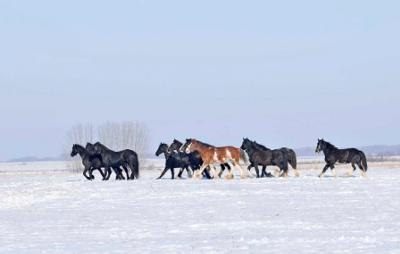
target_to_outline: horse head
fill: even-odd
[[[106,146],[99,142],[95,142],[97,143],[94,143],[93,148],[94,152],[98,154],[100,154],[106,150]]]
[[[180,150],[183,145],[181,142],[175,139],[174,139],[170,146],[169,146],[168,150],[169,152],[180,151]]]
[[[182,146],[180,150],[186,153],[188,153],[193,152],[190,149],[193,141],[195,140],[193,139],[186,139],[186,141],[184,145]]]
[[[163,153],[167,153],[168,151],[168,145],[164,143],[160,143],[160,144],[155,154],[157,156],[158,156]]]
[[[252,141],[247,138],[243,138],[243,140],[242,144],[240,148],[243,150],[248,150],[250,147],[251,149]]]
[[[320,153],[324,148],[325,144],[325,141],[322,139],[318,139],[317,145],[315,151],[316,153]]]
[[[72,146],[71,157],[77,156],[75,155],[80,154],[85,151],[85,148],[83,147],[78,144],[75,144]]]
[[[75,144],[72,146],[72,150],[70,156],[73,157],[77,155],[78,153],[77,144]]]
[[[93,144],[92,144],[88,142],[86,145],[86,147],[85,147],[87,151],[91,154],[95,154],[96,152]]]

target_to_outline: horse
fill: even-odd
[[[122,173],[122,169],[118,166],[114,165],[109,168],[112,168],[116,175],[116,180],[125,180],[125,178]],[[94,145],[88,142],[86,145],[86,148],[87,152],[93,156],[101,156],[101,154],[97,153],[96,152],[94,149]],[[109,180],[109,178],[111,174],[111,171],[108,175],[107,169],[103,162],[102,162],[105,169],[105,178],[104,176],[103,180]]]
[[[200,168],[203,163],[203,161],[199,152],[195,151],[191,152],[186,154],[189,156],[190,164],[190,166],[193,172],[194,171],[200,169]],[[181,142],[175,139],[174,139],[170,146],[168,150],[171,152],[181,152],[181,149],[183,145]],[[211,179],[211,177],[209,174],[209,170],[205,170],[203,173],[203,174],[207,179]],[[180,178],[183,172],[183,169],[181,169],[178,175]],[[231,167],[227,164],[229,168]]]
[[[72,145],[71,157],[75,157],[78,153],[81,158],[83,166],[84,164],[84,169],[83,173],[84,177],[88,180],[93,180],[94,178],[93,173],[92,175],[93,170],[98,170],[102,176],[104,181],[106,175],[105,174],[102,170],[101,168],[103,165],[102,159],[101,155],[91,155],[84,147],[77,144]],[[88,177],[87,172],[89,172],[89,176]]]
[[[96,143],[92,145],[89,142],[87,145],[87,149],[101,155],[107,172],[107,180],[111,174],[111,167],[122,167],[127,175],[127,180],[139,179],[139,162],[138,158],[137,153],[131,150],[127,149],[120,151],[114,151],[108,148],[100,142],[96,142]],[[131,174],[129,176],[129,172],[128,167],[131,171]]]
[[[171,179],[174,179],[174,169],[177,168],[181,168],[181,171],[186,170],[189,176],[191,176],[191,173],[189,168],[191,163],[188,155],[184,153],[179,152],[179,153],[170,152],[169,150],[169,146],[168,145],[164,143],[160,143],[160,144],[155,154],[157,156],[161,155],[159,154],[164,154],[166,160],[164,169],[160,176],[156,179],[161,179],[168,170],[171,170]],[[177,176],[181,177],[180,175]]]
[[[279,150],[262,150],[258,147],[259,145],[252,141],[247,138],[244,138],[242,143],[241,148],[247,152],[251,164],[247,167],[249,171],[253,166],[256,171],[257,177],[259,177],[259,172],[258,165],[263,165],[263,172],[265,172],[266,167],[271,165],[278,166],[281,172],[280,176],[287,176],[288,166],[288,162],[287,157],[285,153]],[[266,176],[271,176],[270,174]]]
[[[292,168],[294,171],[295,176],[298,177],[299,175],[299,173],[297,169],[297,157],[295,151],[289,148],[284,147],[277,149],[273,149],[275,150],[280,151],[286,156],[288,163]],[[272,149],[270,149],[260,144],[255,141],[252,141],[253,144],[256,149],[264,151],[268,151]],[[264,166],[262,170],[262,176],[266,175],[266,167]],[[279,174],[285,173],[287,175],[288,172],[284,172],[280,171]]]
[[[366,173],[368,168],[367,161],[365,154],[361,151],[355,148],[339,149],[330,143],[319,138],[315,152],[318,153],[322,152],[324,153],[326,165],[324,167],[322,171],[319,175],[321,178],[328,168],[331,168],[333,174],[336,178],[336,173],[334,169],[336,163],[340,163],[347,164],[351,163],[353,170],[348,171],[347,174],[351,177],[356,169],[356,164],[360,170],[363,177],[366,177]]]
[[[241,159],[246,162],[247,158],[244,152],[240,148],[232,147],[234,146],[215,147],[210,146],[195,139],[186,139],[186,143],[183,145],[182,150],[188,153],[195,151],[199,152],[203,161],[203,163],[199,171],[195,171],[194,177],[199,177],[207,167],[210,167],[214,178],[220,178],[221,174],[217,173],[215,169],[214,164],[223,164],[231,162],[233,166],[239,170],[241,178],[249,177],[250,175],[249,171],[243,170],[239,163]],[[232,180],[233,176],[231,168],[228,169],[228,175],[224,178]]]

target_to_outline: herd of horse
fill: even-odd
[[[171,179],[175,179],[175,169],[179,169],[178,177],[181,178],[185,170],[189,178],[197,178],[220,179],[226,170],[225,179],[232,179],[234,176],[232,171],[235,169],[239,171],[241,178],[247,178],[252,176],[251,169],[254,168],[256,173],[257,178],[262,177],[274,177],[273,173],[267,172],[267,166],[275,166],[279,168],[278,177],[287,177],[289,172],[289,164],[294,172],[295,177],[300,175],[297,169],[297,157],[295,151],[289,148],[270,149],[258,143],[247,138],[244,138],[240,147],[229,146],[217,147],[200,141],[195,139],[188,139],[183,143],[175,139],[170,145],[163,143],[160,144],[155,154],[157,156],[164,155],[165,159],[165,166],[161,174],[157,179],[161,179],[169,170],[171,173]],[[104,180],[109,180],[113,171],[116,176],[116,180],[131,180],[139,178],[139,162],[137,153],[129,149],[118,151],[114,151],[99,142],[93,144],[87,143],[85,147],[78,144],[73,144],[71,156],[80,155],[84,169],[83,174],[86,179],[90,180],[94,180],[93,171],[98,170]],[[368,168],[365,154],[356,148],[339,149],[330,143],[322,139],[318,139],[315,153],[323,152],[326,164],[319,176],[320,178],[330,168],[336,177],[335,166],[336,163],[352,164],[352,169],[346,174],[351,175],[358,168],[365,177]],[[247,168],[243,169],[240,162],[248,165]]]

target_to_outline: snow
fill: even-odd
[[[386,253],[400,253],[400,169],[372,169],[368,171],[369,178],[365,179],[358,176],[333,178],[328,174],[322,180],[317,177],[319,171],[303,171],[300,178],[277,179],[189,180],[153,180],[160,174],[158,170],[142,172],[142,178],[137,181],[99,181],[99,174],[94,182],[85,181],[81,175],[61,171],[36,174],[30,173],[24,174],[0,173],[0,253],[197,253]],[[344,175],[345,171],[339,171],[338,175]]]

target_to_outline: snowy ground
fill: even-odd
[[[400,170],[388,169],[369,169],[369,180],[358,176],[349,178],[343,177],[333,178],[328,175],[322,179],[317,178],[318,171],[303,171],[300,178],[277,179],[217,180],[154,180],[160,171],[147,171],[139,181],[119,182],[85,181],[82,176],[63,172],[40,174],[28,173],[24,174],[0,173],[0,253],[216,253],[400,253]]]

